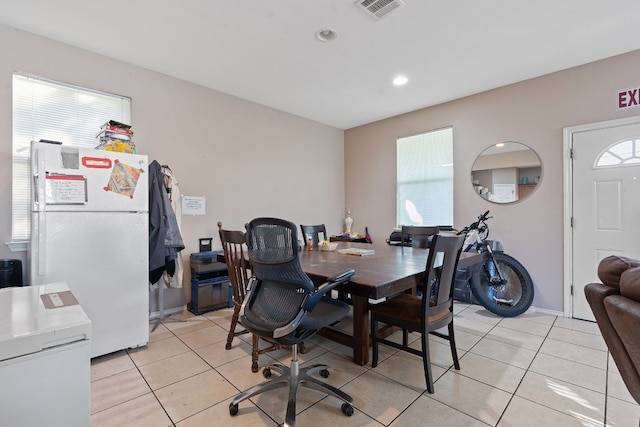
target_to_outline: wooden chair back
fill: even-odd
[[[302,232],[302,238],[304,239],[304,243],[307,244],[309,238],[311,238],[312,244],[315,247],[323,240],[329,240],[327,235],[326,228],[324,224],[314,225],[302,225],[301,223],[300,227]],[[320,238],[320,233],[322,233],[322,240]]]
[[[251,275],[251,269],[248,259],[246,241],[246,232],[237,230],[226,230],[222,228],[222,223],[218,221],[219,234],[223,249],[229,277],[233,290],[233,300],[234,306],[240,306],[244,300],[248,281]]]
[[[411,246],[416,247],[425,248],[429,247],[429,243],[432,236],[439,233],[439,226],[417,226],[401,225],[401,246],[404,247],[406,242],[408,247],[409,239],[411,239]]]

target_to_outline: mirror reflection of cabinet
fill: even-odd
[[[519,192],[518,190],[519,195],[519,199],[522,199],[526,197],[534,191],[536,187],[536,184],[519,184]]]
[[[476,193],[487,200],[497,203],[509,203],[524,199],[536,189],[540,179],[542,171],[540,159],[535,152],[525,145],[517,142],[505,142],[491,147],[482,152],[473,164],[471,178]]]

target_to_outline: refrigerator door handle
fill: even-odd
[[[45,184],[46,177],[46,152],[42,150],[37,150],[33,148],[35,146],[32,142],[32,167],[34,172],[33,208],[37,218],[33,225],[35,229],[31,230],[32,236],[32,240],[36,245],[36,271],[38,275],[44,276],[46,272],[46,192]]]
[[[35,148],[37,143],[32,142],[31,157],[32,155],[31,162],[34,182],[33,191],[32,209],[35,211],[46,211],[46,173],[47,175],[46,166],[46,152],[43,150],[39,150]]]
[[[36,172],[33,177],[33,184],[32,188],[36,190],[33,195],[34,199],[33,200],[33,206],[34,208],[39,205],[39,193],[38,186],[39,176]]]
[[[42,276],[46,275],[46,238],[45,240],[46,232],[46,213],[40,209],[37,213],[36,230],[32,230],[32,233],[36,233],[37,251],[36,250],[37,256],[37,274]]]

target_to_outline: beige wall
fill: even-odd
[[[341,233],[344,207],[343,131],[130,65],[0,25],[0,177],[0,242],[8,242],[11,237],[11,217],[12,73],[18,71],[73,84],[133,97],[133,113],[132,122],[138,151],[161,163],[167,163],[176,175],[183,195],[206,197],[206,216],[182,217],[183,238],[187,247],[182,256],[188,259],[190,252],[198,252],[198,237],[213,237],[216,248],[220,248],[216,224],[220,219],[227,228],[236,229],[255,216],[279,216],[298,223],[325,223],[330,233]],[[0,243],[0,258],[18,258],[26,262],[26,254],[11,252],[6,245]],[[96,256],[101,253],[97,245]]]
[[[507,252],[522,262],[531,274],[536,286],[534,306],[559,311],[563,309],[563,127],[638,115],[640,110],[616,111],[616,91],[640,85],[640,50],[631,53],[534,79],[345,131],[346,193],[356,225],[367,224],[374,239],[379,241],[387,236],[395,225],[395,156],[396,138],[448,126],[453,126],[455,171],[454,224],[458,229],[471,222],[483,211],[489,209],[494,217],[490,222],[491,237],[502,241]],[[496,205],[482,199],[474,193],[470,180],[470,171],[476,156],[493,143],[518,140],[538,152],[542,162],[542,182],[531,197],[512,205]]]
[[[462,227],[488,208],[495,217],[490,223],[493,237],[502,241],[507,251],[526,265],[536,284],[535,306],[560,311],[563,307],[562,295],[563,195],[562,131],[564,127],[640,114],[640,110],[615,111],[615,91],[639,85],[640,52],[634,52],[345,131],[346,132],[143,69],[0,25],[0,163],[0,240],[10,241],[11,161],[11,73],[18,71],[132,97],[135,138],[139,151],[160,162],[169,164],[177,177],[183,194],[207,197],[207,216],[183,218],[184,256],[197,250],[198,238],[212,236],[218,245],[215,222],[221,219],[227,228],[240,228],[245,221],[259,215],[283,216],[297,223],[326,223],[331,234],[341,231],[345,200],[351,207],[356,232],[368,226],[374,240],[381,243],[395,225],[395,142],[398,137],[453,125],[455,170],[455,226]],[[519,141],[535,149],[543,163],[542,181],[534,196],[513,205],[503,206],[488,203],[475,194],[470,183],[470,169],[478,153],[497,141]],[[19,258],[26,262],[25,253],[13,253],[4,245],[0,245],[0,258]],[[320,159],[312,152],[322,151]]]

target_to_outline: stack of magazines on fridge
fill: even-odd
[[[95,136],[98,141],[97,149],[101,149],[109,151],[129,153],[136,153],[135,145],[132,139],[133,137],[133,132],[131,129],[131,125],[125,124],[114,120],[110,120],[101,126],[101,131]]]

